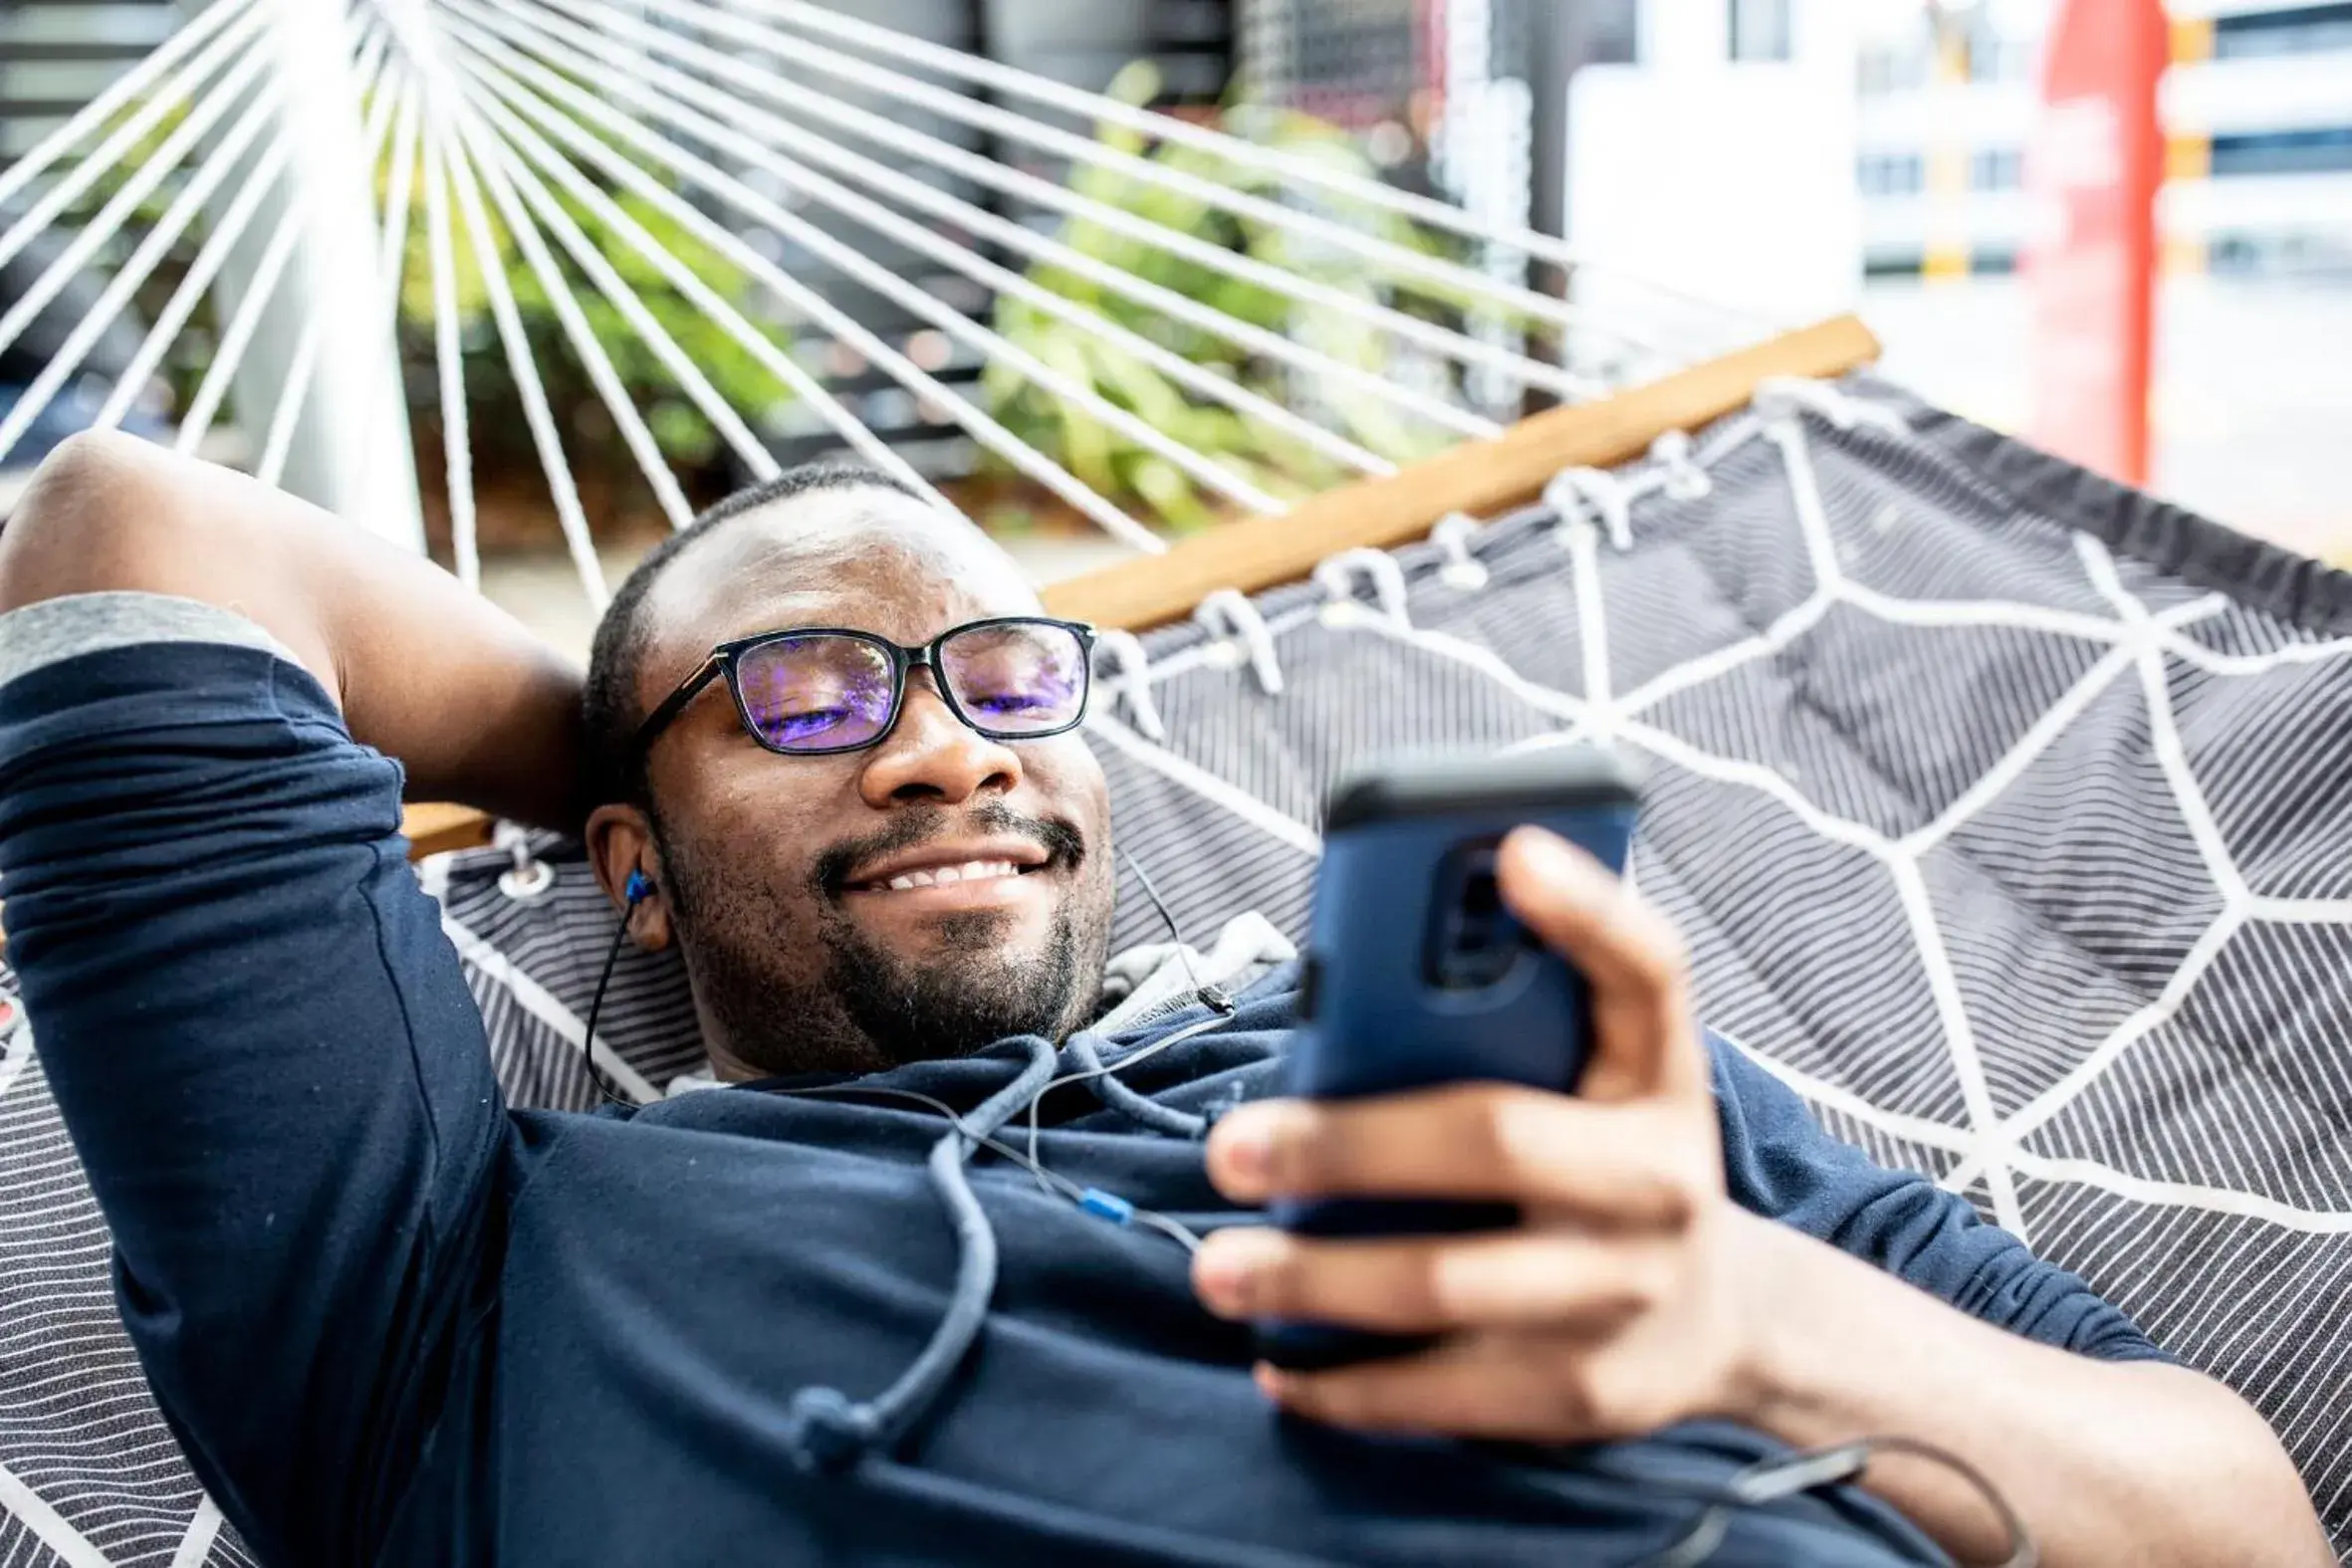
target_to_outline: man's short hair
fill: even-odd
[[[584,696],[587,760],[595,800],[648,804],[644,765],[633,740],[644,715],[638,695],[644,651],[649,640],[643,605],[652,587],[666,567],[695,543],[727,523],[764,508],[813,493],[876,487],[918,497],[920,493],[899,478],[869,465],[834,459],[801,465],[727,496],[654,548],[634,567],[611,598],[592,640]]]

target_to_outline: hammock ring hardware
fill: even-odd
[[[1356,624],[1365,612],[1355,593],[1358,577],[1371,581],[1380,614],[1400,630],[1411,629],[1407,605],[1408,592],[1402,568],[1390,553],[1368,548],[1356,548],[1334,555],[1316,565],[1311,576],[1330,596],[1330,602],[1324,606],[1319,617],[1325,627],[1340,628]]]
[[[1663,432],[1651,444],[1647,455],[1658,467],[1663,493],[1669,499],[1686,502],[1702,499],[1712,494],[1713,480],[1695,460],[1693,441],[1687,432],[1676,429]]]
[[[505,895],[520,902],[531,902],[545,895],[553,886],[556,879],[554,870],[548,863],[533,856],[529,831],[514,823],[501,822],[494,831],[493,843],[509,852],[513,864],[499,875],[498,886]]]
[[[1490,569],[1473,555],[1473,545],[1484,533],[1486,525],[1465,513],[1453,512],[1441,519],[1431,530],[1430,541],[1446,558],[1438,575],[1446,585],[1462,592],[1474,592],[1486,586],[1491,576]]]
[[[1798,376],[1771,376],[1761,379],[1752,397],[1752,405],[1761,416],[1770,421],[1788,421],[1808,410],[1840,432],[1849,432],[1864,425],[1897,439],[1911,434],[1909,425],[1896,410],[1854,396],[1830,382]]]
[[[1141,642],[1132,632],[1110,627],[1096,631],[1096,657],[1107,665],[1108,684],[1123,706],[1134,729],[1149,741],[1164,744],[1168,736],[1150,692],[1149,657]]]
[[[1605,529],[1613,549],[1621,553],[1632,549],[1631,500],[1624,482],[1604,470],[1588,467],[1574,467],[1561,470],[1545,487],[1541,498],[1563,524],[1596,518]]]
[[[1211,591],[1197,606],[1193,617],[1228,648],[1238,642],[1263,692],[1270,696],[1282,694],[1284,682],[1271,631],[1255,605],[1238,590],[1228,587]]]

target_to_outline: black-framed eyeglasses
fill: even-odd
[[[792,757],[825,755],[871,748],[889,736],[901,712],[909,669],[929,668],[940,697],[959,721],[987,738],[1004,741],[1037,740],[1064,733],[1082,721],[1088,696],[1093,629],[1083,623],[1016,615],[980,620],[949,628],[924,646],[904,646],[870,632],[848,628],[809,627],[770,631],[722,643],[645,719],[634,739],[639,756],[710,682],[724,675],[745,729],[767,750]]]

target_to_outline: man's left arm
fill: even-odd
[[[1524,830],[1507,842],[1500,872],[1513,909],[1593,983],[1595,1049],[1576,1097],[1481,1083],[1341,1105],[1277,1100],[1239,1109],[1221,1121],[1209,1145],[1210,1174],[1236,1202],[1347,1193],[1501,1199],[1521,1204],[1524,1227],[1483,1236],[1317,1241],[1258,1229],[1221,1231],[1198,1253],[1194,1280],[1205,1302],[1229,1317],[1290,1316],[1445,1336],[1418,1356],[1311,1375],[1260,1373],[1271,1394],[1292,1410],[1341,1425],[1563,1443],[1633,1436],[1694,1417],[1737,1419],[1803,1449],[1892,1434],[1928,1442],[1979,1466],[2022,1516],[2048,1564],[2324,1564],[2332,1561],[2296,1471],[2261,1418],[2222,1384],[2163,1362],[2097,1361],[1999,1329],[1828,1243],[1739,1208],[1726,1194],[1722,1143],[1677,940],[1670,926],[1602,868],[1549,835]],[[1929,1460],[1894,1454],[1873,1459],[1863,1479],[1963,1560],[1998,1558],[2005,1548],[2000,1526],[1969,1484]]]

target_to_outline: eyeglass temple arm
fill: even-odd
[[[683,679],[665,700],[647,716],[636,732],[633,745],[641,753],[657,736],[672,723],[688,704],[724,670],[726,662],[726,654],[714,651],[699,667]]]

